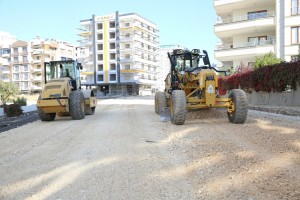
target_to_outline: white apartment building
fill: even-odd
[[[0,46],[0,81],[12,82],[18,85],[20,92],[24,93],[28,93],[41,92],[44,81],[44,63],[53,60],[61,60],[76,59],[77,48],[76,46],[66,42],[59,41],[52,39],[41,39],[40,37],[36,37],[31,41],[28,42],[19,40],[17,41],[12,41],[9,45],[8,43],[4,46]]]
[[[223,63],[224,66],[232,66],[236,70],[253,66],[256,57],[265,55],[272,51],[278,58],[287,61],[295,59],[299,49],[300,41],[300,0],[218,0],[214,0],[214,6],[218,17],[215,26],[215,34],[220,38],[221,42],[216,47],[215,54],[215,58]]]
[[[80,23],[82,32],[78,35],[82,36],[81,47],[86,49],[83,64],[84,69],[81,83],[87,86],[96,86],[101,95],[132,94],[138,94],[142,91],[157,88],[158,48],[158,30],[156,24],[135,13],[121,14],[116,12],[112,14],[103,16],[97,16],[93,15],[92,19],[82,20]]]
[[[160,91],[164,91],[165,87],[165,82],[164,82],[167,76],[170,71],[171,66],[170,61],[168,57],[168,52],[171,53],[175,49],[186,49],[186,48],[180,45],[176,45],[172,44],[173,45],[161,45],[159,51],[159,63],[158,78],[157,82],[158,84],[158,90]]]

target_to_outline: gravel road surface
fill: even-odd
[[[14,129],[0,133],[0,199],[54,199],[58,200],[73,199],[243,199],[251,200],[258,199],[300,199],[300,118],[253,111],[249,111],[248,118],[245,124],[241,125],[230,124],[224,110],[205,110],[188,113],[186,124],[177,127],[169,122],[161,122],[159,116],[154,113],[154,101],[152,97],[127,97],[116,99],[99,100],[95,115],[76,121],[67,118],[58,118],[52,122],[46,122],[36,121]]]

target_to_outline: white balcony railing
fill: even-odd
[[[275,11],[271,11],[269,12],[265,12],[250,14],[241,16],[237,16],[232,18],[222,19],[217,19],[216,24],[216,25],[225,24],[236,22],[248,21],[253,20],[264,18],[273,17],[275,16]]]
[[[247,42],[243,43],[233,44],[226,44],[218,45],[216,46],[216,50],[221,50],[234,49],[241,48],[254,47],[258,46],[273,45],[276,43],[276,40],[272,39],[273,40],[256,41]]]

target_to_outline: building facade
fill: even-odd
[[[12,82],[19,86],[20,93],[30,93],[41,92],[44,81],[44,63],[53,60],[61,60],[76,59],[77,48],[75,45],[65,42],[59,41],[52,39],[41,39],[40,37],[36,37],[31,41],[28,42],[19,40],[15,41],[11,40],[10,44],[8,43],[0,45],[0,81]]]
[[[253,66],[256,57],[265,55],[271,52],[275,54],[280,60],[290,61],[296,58],[299,53],[300,37],[300,0],[254,0],[250,1],[246,0],[214,0],[215,9],[218,16],[215,26],[215,34],[220,38],[221,42],[216,47],[215,54],[215,58],[223,63],[224,66],[230,66],[237,70]]]
[[[116,13],[103,16],[97,16],[93,15],[91,19],[80,21],[81,26],[80,30],[83,31],[79,34],[81,37],[81,47],[85,49],[83,64],[84,69],[81,83],[87,86],[97,86],[98,93],[102,95],[131,94],[139,94],[144,90],[149,90],[157,88],[158,54],[158,30],[156,24],[146,19],[135,13],[122,14]]]

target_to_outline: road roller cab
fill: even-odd
[[[39,116],[42,121],[53,121],[56,116],[71,116],[72,119],[83,119],[86,114],[94,114],[97,103],[94,90],[81,90],[80,75],[81,64],[74,60],[67,60],[65,61],[52,61],[44,63],[44,82],[45,84],[37,102]]]

